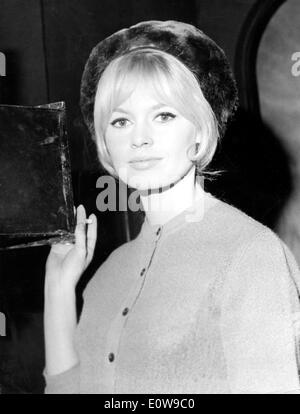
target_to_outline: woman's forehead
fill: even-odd
[[[170,84],[163,84],[157,81],[148,79],[140,78],[134,84],[132,83],[126,84],[126,78],[114,94],[113,105],[114,108],[136,105],[143,107],[147,107],[156,109],[162,106],[172,106],[177,103],[178,99],[174,85]]]
[[[141,106],[149,107],[153,109],[158,109],[163,106],[169,103],[170,99],[163,94],[158,92],[155,88],[148,84],[138,84],[130,93],[123,95],[122,103],[121,101],[115,103],[119,105],[117,106],[123,107],[135,105],[139,104]]]

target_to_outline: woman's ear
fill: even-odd
[[[201,140],[201,131],[197,129],[196,128],[195,143],[196,144],[200,144]]]

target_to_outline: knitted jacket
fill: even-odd
[[[46,393],[281,393],[300,390],[298,371],[299,358],[300,272],[293,256],[285,244],[269,229],[235,208],[206,193],[204,198],[195,202],[193,209],[186,210],[162,226],[151,226],[146,218],[137,238],[116,249],[97,271],[84,292],[84,306],[76,334],[76,347],[80,363],[60,375],[46,376]]]

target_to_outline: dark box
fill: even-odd
[[[74,240],[74,218],[70,163],[66,130],[66,114],[64,101],[56,103],[32,107],[0,105],[0,249],[38,245],[62,241],[70,242]]]

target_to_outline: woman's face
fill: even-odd
[[[105,134],[106,144],[115,170],[120,179],[131,187],[141,190],[155,189],[170,185],[185,175],[193,165],[187,155],[188,149],[195,144],[197,132],[196,127],[173,107],[159,101],[148,86],[138,85],[129,98],[113,110]]]

